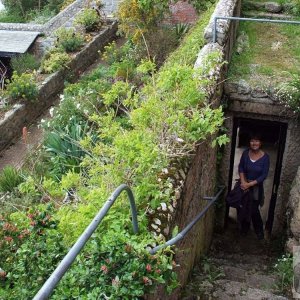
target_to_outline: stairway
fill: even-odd
[[[212,300],[216,299],[225,300],[233,299],[242,300],[265,300],[269,299],[276,300],[284,300],[292,298],[276,294],[276,289],[277,279],[273,272],[273,267],[279,254],[276,245],[277,241],[258,240],[254,233],[250,232],[247,237],[240,237],[238,233],[236,224],[231,223],[225,232],[215,234],[213,240],[208,257],[202,259],[199,264],[195,267],[190,281],[183,292],[181,300]]]

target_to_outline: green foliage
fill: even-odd
[[[205,11],[213,5],[216,1],[214,0],[206,0],[202,1],[196,0],[189,0],[189,4],[190,3],[193,5],[197,12]]]
[[[56,265],[62,258],[66,251],[66,249],[63,244],[61,235],[55,230],[57,223],[52,217],[53,207],[49,206],[43,210],[35,210],[29,213],[22,222],[23,226],[17,226],[6,220],[2,219],[0,222],[1,229],[0,234],[2,234],[0,246],[1,252],[1,266],[6,273],[6,280],[0,283],[2,287],[7,293],[5,299],[27,299],[32,298],[44,282],[54,269]]]
[[[80,171],[80,163],[82,159],[86,154],[86,153],[82,148],[80,144],[81,140],[89,135],[90,129],[87,123],[82,122],[78,121],[74,118],[72,118],[66,128],[59,128],[50,132],[47,132],[43,143],[43,147],[48,154],[52,166],[50,172],[54,178],[59,178],[69,170]]]
[[[109,236],[101,239],[97,238],[89,244],[88,259],[86,258],[87,250],[78,258],[75,265],[66,276],[61,283],[53,296],[53,299],[59,299],[63,296],[67,298],[78,297],[87,297],[87,299],[106,299],[139,299],[144,295],[150,292],[159,284],[172,288],[176,287],[175,274],[173,273],[172,256],[168,257],[162,255],[150,256],[142,246],[136,243],[140,242],[145,245],[146,239],[136,238],[131,237],[126,231],[121,230],[111,235],[112,232],[105,233]],[[73,287],[76,281],[76,288]]]
[[[57,71],[66,67],[66,66],[71,60],[70,56],[66,53],[56,49],[53,50],[48,52],[44,57],[41,64],[41,72],[44,73],[48,74],[53,73]]]
[[[46,21],[56,13],[58,12],[63,4],[64,0],[3,0],[3,5],[4,3],[6,9],[5,14],[8,18],[7,21],[12,22],[24,22],[32,20],[37,20],[37,16],[43,16],[44,21]],[[14,16],[13,18],[10,16]],[[40,20],[41,22],[41,17]]]
[[[23,74],[21,73],[31,72],[38,69],[40,64],[39,60],[33,55],[28,53],[27,53],[16,56],[11,59],[11,65],[13,70],[19,75]]]
[[[61,28],[56,31],[55,35],[57,39],[56,43],[56,47],[61,48],[65,51],[68,52],[74,52],[79,50],[83,45],[84,41],[84,37],[78,32],[76,32],[74,28]]]
[[[4,168],[0,175],[0,191],[3,192],[12,192],[19,184],[23,182],[23,179],[21,174],[18,170],[11,166],[8,166]]]
[[[179,23],[175,25],[175,32],[178,40],[181,40],[184,36],[188,32],[190,28],[190,24]]]
[[[118,10],[118,17],[120,21],[120,30],[125,33],[127,37],[132,37],[135,42],[141,41],[142,35],[148,32],[153,30],[165,16],[167,12],[169,12],[169,0],[125,0],[120,3]]]
[[[293,281],[293,257],[290,255],[282,255],[282,257],[278,258],[277,262],[274,267],[274,271],[275,273],[278,277],[278,279],[276,283],[276,287],[279,292],[285,292],[290,291]]]
[[[295,114],[299,116],[300,112],[300,73],[296,73],[298,74],[289,74],[290,78],[291,78],[290,81],[281,84],[278,89],[277,94],[278,97],[281,103],[283,103],[285,106],[290,108]]]
[[[6,86],[6,90],[5,93],[14,100],[21,99],[32,101],[36,100],[38,92],[37,86],[35,80],[35,78],[33,74],[25,73],[23,73],[19,75],[15,72],[14,72],[11,79]]]
[[[75,23],[83,26],[87,32],[95,31],[95,30],[99,29],[101,25],[101,21],[102,21],[99,15],[95,9],[89,8],[85,8],[81,13],[77,15],[75,19]]]

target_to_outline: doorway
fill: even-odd
[[[264,205],[260,208],[261,214],[266,231],[271,234],[274,221],[274,215],[276,204],[278,188],[280,183],[280,178],[283,155],[285,147],[287,128],[287,124],[281,122],[262,120],[243,118],[234,118],[233,122],[232,143],[230,162],[229,177],[228,187],[232,188],[235,184],[235,180],[239,178],[238,171],[238,165],[242,152],[249,146],[249,137],[252,132],[259,133],[262,137],[262,148],[270,157],[270,167],[268,176],[264,183],[265,198]],[[236,220],[236,209],[227,207],[226,212],[226,221],[230,218]]]

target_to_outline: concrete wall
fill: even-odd
[[[14,105],[13,109],[6,113],[4,119],[0,120],[0,150],[1,150],[11,143],[12,139],[20,135],[24,126],[27,126],[49,107],[55,99],[55,95],[63,90],[65,79],[71,74],[75,80],[78,77],[79,73],[83,71],[99,57],[99,50],[102,50],[108,43],[114,39],[117,29],[117,23],[114,22],[103,30],[89,43],[79,52],[74,57],[74,58],[66,68],[48,76],[39,86],[38,99],[33,102],[28,102],[21,104]]]

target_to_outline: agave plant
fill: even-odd
[[[49,161],[52,172],[55,177],[61,177],[61,175],[65,174],[68,170],[72,170],[79,173],[80,168],[80,164],[83,158],[87,153],[80,144],[80,141],[85,137],[91,134],[91,130],[89,125],[87,122],[79,121],[75,118],[72,118],[69,124],[64,128],[57,128],[46,134],[44,141],[43,146],[45,150],[48,154],[50,159]],[[91,139],[95,140],[95,136]]]

